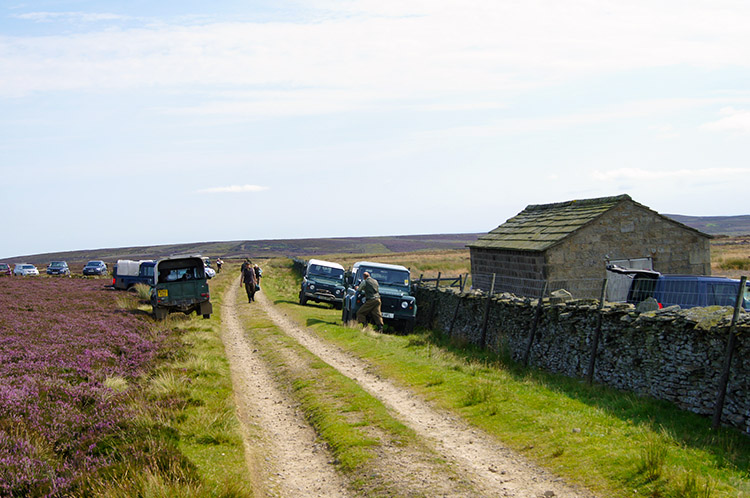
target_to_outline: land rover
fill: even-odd
[[[356,290],[356,286],[362,281],[364,272],[369,272],[372,278],[378,281],[381,300],[381,310],[384,322],[393,326],[398,330],[409,332],[413,330],[416,322],[417,305],[415,297],[411,295],[410,271],[404,266],[363,261],[355,263],[350,271],[345,274],[346,293],[343,304],[342,319],[344,323],[356,319],[356,313],[364,302],[364,295]]]

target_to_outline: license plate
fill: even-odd
[[[168,297],[168,289],[159,289],[158,292],[158,297]]]
[[[382,313],[382,317],[384,318],[393,319],[394,317],[394,313]]]

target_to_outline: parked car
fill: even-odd
[[[39,274],[38,269],[34,265],[30,264],[16,264],[14,270],[14,275],[21,276],[38,276]]]
[[[170,257],[158,261],[154,269],[154,279],[152,284],[151,301],[154,317],[158,320],[164,320],[170,312],[179,312],[189,314],[194,311],[207,319],[212,312],[208,283],[205,274],[205,266],[203,260],[195,255],[187,257]]]
[[[690,275],[677,275],[665,274],[652,270],[630,269],[624,268],[614,265],[608,265],[607,270],[621,274],[628,275],[632,280],[627,296],[627,302],[636,305],[649,298],[654,298],[660,308],[677,305],[683,308],[687,308],[711,306],[735,306],[740,280],[722,277]],[[750,282],[748,282],[743,294],[742,307],[750,312]]]
[[[108,271],[106,263],[100,260],[94,260],[88,262],[83,269],[83,275],[107,275]]]
[[[70,271],[67,262],[63,261],[53,261],[47,266],[46,273],[50,275],[70,275]]]
[[[381,298],[381,312],[385,323],[389,323],[407,332],[411,332],[415,326],[417,310],[416,299],[411,294],[410,272],[404,266],[362,261],[355,263],[350,271],[346,273],[345,282],[347,289],[343,304],[342,319],[344,323],[355,319],[357,311],[366,300],[360,291],[355,289],[363,279],[363,275],[366,270],[379,284],[379,291]]]
[[[0,276],[4,275],[11,276],[12,274],[11,266],[7,263],[0,263]]]
[[[344,280],[345,270],[343,266],[337,263],[314,259],[308,260],[308,262],[299,293],[299,304],[304,305],[309,301],[332,303],[335,309],[342,309],[342,305],[345,292]]]
[[[134,290],[136,285],[141,284],[152,285],[153,283],[155,260],[141,260],[137,261],[129,260],[118,260],[113,267],[112,278],[112,287],[119,290]]]

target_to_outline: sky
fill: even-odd
[[[750,166],[750,3],[743,0],[314,0],[305,1],[183,0],[1,0],[0,17],[0,258],[60,251],[207,241],[488,232],[530,205],[624,194],[660,213],[705,216],[750,214],[745,202]]]

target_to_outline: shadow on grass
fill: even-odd
[[[335,321],[327,320],[323,320],[315,318],[308,318],[306,322],[306,326],[311,326],[319,324],[334,325],[341,325],[341,321],[339,320],[333,320]]]
[[[724,427],[712,431],[710,418],[682,410],[670,402],[637,395],[633,393],[621,391],[600,384],[588,385],[581,379],[524,367],[506,354],[498,354],[464,342],[458,343],[439,332],[420,328],[415,334],[417,338],[409,342],[416,345],[430,345],[441,348],[470,363],[481,363],[492,369],[503,369],[516,381],[532,381],[541,386],[602,410],[614,417],[638,425],[645,426],[656,432],[664,431],[681,444],[713,454],[718,467],[732,467],[739,470],[750,468],[750,439],[735,428]]]

